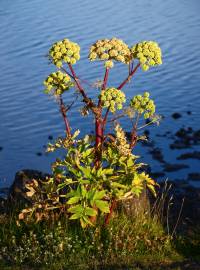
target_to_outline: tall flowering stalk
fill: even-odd
[[[82,227],[95,224],[97,217],[105,215],[105,225],[109,222],[113,211],[118,200],[125,200],[140,194],[145,185],[155,194],[156,182],[145,173],[139,170],[143,165],[136,162],[138,157],[133,155],[132,151],[138,140],[137,130],[143,128],[138,126],[141,119],[150,119],[150,124],[159,120],[155,114],[155,105],[148,92],[132,98],[128,106],[124,107],[126,99],[123,89],[136,73],[139,68],[146,72],[150,67],[162,64],[161,51],[157,43],[152,41],[144,41],[130,47],[121,40],[116,38],[98,40],[90,47],[89,54],[90,61],[99,61],[104,63],[105,73],[101,85],[97,104],[89,97],[80,77],[75,72],[74,65],[80,58],[80,48],[78,44],[66,39],[55,43],[49,50],[49,59],[59,70],[50,74],[44,82],[46,94],[53,94],[58,102],[65,127],[66,137],[57,139],[54,144],[49,144],[48,151],[53,151],[58,148],[64,148],[66,152],[65,158],[56,160],[52,165],[52,174],[41,193],[48,193],[46,202],[43,197],[32,208],[24,209],[20,215],[20,219],[34,211],[37,221],[47,216],[49,212],[59,208],[62,213],[66,207],[70,219],[79,219]],[[86,116],[90,111],[93,115],[95,122],[95,140],[92,135],[87,135],[81,139],[77,139],[80,130],[73,132],[67,115],[71,105],[66,106],[63,97],[64,93],[70,91],[74,87],[81,97],[84,104],[82,112]],[[111,70],[118,61],[128,67],[127,75],[118,86],[107,87]],[[118,120],[128,115],[131,125],[130,138],[128,139]],[[114,117],[108,122],[114,123],[113,134],[106,133],[106,127],[110,114]],[[35,196],[39,191],[37,185],[28,186],[29,195]]]

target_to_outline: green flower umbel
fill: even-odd
[[[68,75],[63,73],[60,71],[52,73],[46,78],[46,79],[44,82],[45,88],[46,86],[45,93],[50,94],[48,93],[52,93],[55,95],[60,95],[64,92],[68,90],[75,85],[71,82],[71,78]]]
[[[126,101],[125,95],[122,91],[115,88],[106,88],[106,89],[102,91],[100,96],[102,103],[103,107],[110,108],[110,110],[113,114],[117,109],[119,110],[123,108],[123,103],[127,102]]]
[[[49,56],[52,61],[58,68],[62,67],[63,63],[63,62],[68,63],[73,65],[74,64],[80,59],[80,48],[78,44],[71,41],[67,39],[62,39],[64,40],[54,43],[53,45],[50,49],[49,52]]]
[[[147,119],[153,117],[155,113],[155,106],[154,101],[149,98],[149,94],[150,93],[146,92],[142,95],[138,95],[131,99],[130,104],[131,108],[132,108],[136,111],[141,115],[144,114],[144,118]]]
[[[160,48],[156,42],[150,41],[144,41],[142,42],[137,44],[131,48],[132,56],[133,59],[138,59],[140,63],[143,70],[146,71],[148,70],[150,66],[162,65],[162,53]]]
[[[96,41],[90,48],[89,56],[88,56],[91,61],[99,60],[104,61],[105,61],[105,67],[110,68],[114,67],[113,66],[113,60],[127,64],[129,63],[131,54],[130,50],[127,44],[125,44],[122,40],[115,38],[111,38],[113,39],[104,39]]]

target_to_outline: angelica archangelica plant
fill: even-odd
[[[97,103],[89,97],[80,77],[77,76],[73,66],[80,58],[80,48],[78,44],[67,39],[54,43],[49,52],[49,57],[51,61],[59,70],[50,74],[45,81],[45,93],[55,95],[64,121],[66,134],[65,138],[58,138],[54,144],[49,144],[48,151],[52,152],[59,148],[64,149],[65,155],[63,159],[57,159],[52,165],[52,175],[44,182],[28,186],[27,196],[32,197],[34,204],[20,213],[19,218],[29,221],[35,216],[37,222],[43,219],[49,219],[59,213],[64,213],[71,220],[78,220],[83,228],[95,225],[97,218],[105,218],[105,224],[108,224],[116,204],[119,200],[126,200],[134,196],[139,196],[146,185],[155,195],[156,182],[152,179],[145,172],[141,172],[142,164],[137,162],[138,157],[133,152],[138,140],[137,130],[143,128],[138,126],[139,120],[153,118],[155,114],[155,105],[148,92],[132,98],[129,105],[125,108],[126,96],[123,89],[140,67],[144,70],[162,63],[161,56],[161,51],[157,43],[150,41],[145,41],[130,47],[123,41],[117,38],[97,40],[90,48],[89,55],[89,61],[104,61],[105,73],[102,83],[98,86]],[[73,132],[68,117],[68,112],[76,101],[71,101],[66,107],[64,96],[72,88],[81,96],[84,106],[81,112],[83,116],[93,113],[95,125],[95,135],[87,135],[81,139],[79,137],[79,130]],[[112,82],[111,87],[107,87],[110,69],[114,67],[114,63],[124,63],[128,68],[127,76],[117,88]],[[126,138],[126,134],[118,120],[128,116],[131,129],[130,138]],[[110,120],[113,133],[108,133],[106,129],[111,112],[114,119]]]

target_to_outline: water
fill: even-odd
[[[0,186],[8,186],[12,181],[16,171],[25,168],[31,168],[46,171],[50,171],[50,164],[53,160],[54,156],[45,155],[43,146],[47,143],[49,134],[55,137],[63,134],[63,124],[57,108],[55,102],[43,94],[43,80],[55,68],[48,65],[45,56],[52,43],[66,37],[80,44],[81,48],[81,60],[75,67],[80,77],[94,83],[95,79],[101,79],[103,75],[100,64],[90,63],[87,59],[88,47],[99,38],[109,38],[115,36],[120,38],[130,45],[143,40],[156,40],[160,45],[163,52],[163,65],[146,73],[139,71],[132,84],[126,88],[128,97],[146,90],[150,91],[157,104],[157,111],[166,117],[160,127],[152,129],[152,133],[162,133],[167,130],[173,131],[184,125],[199,128],[200,116],[199,112],[200,102],[199,83],[200,73],[199,51],[200,35],[200,4],[199,0],[185,1],[135,0],[96,1],[90,0],[80,1],[76,0],[72,1],[51,0],[47,1],[37,0],[18,0],[14,1],[8,0],[0,0],[0,61],[1,65],[0,80],[0,145],[3,149],[0,153]],[[80,114],[76,112],[77,104],[71,113],[71,123],[74,129],[80,128],[83,134],[91,129],[88,118],[80,121]],[[113,85],[118,85],[125,75],[126,71],[123,65],[118,65],[112,72]],[[160,141],[160,145],[164,148],[168,161],[175,160],[176,152],[171,150]],[[184,117],[176,121],[171,119],[170,114],[176,110],[182,113]],[[88,89],[89,96],[94,97],[97,92],[93,89]],[[188,110],[192,110],[192,116],[185,115]],[[66,99],[70,101],[73,97],[72,92]],[[144,150],[136,149],[145,157]],[[199,170],[197,161],[192,166]],[[178,176],[184,175],[186,170],[182,170]],[[36,152],[42,152],[43,156],[37,156]],[[159,165],[155,162],[155,169]]]

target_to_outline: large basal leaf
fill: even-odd
[[[79,214],[83,213],[84,209],[82,205],[79,204],[75,206],[69,208],[68,211],[70,213],[74,213]]]
[[[85,213],[84,211],[85,215],[90,216],[96,216],[97,215],[97,211],[93,208],[87,207],[85,209]]]
[[[81,198],[77,196],[75,197],[70,198],[67,202],[67,204],[73,204],[77,203],[80,199]]]
[[[73,220],[78,219],[82,217],[82,214],[80,213],[76,213],[74,214],[68,219]]]
[[[108,202],[101,200],[95,200],[95,203],[96,207],[100,209],[101,211],[101,212],[105,213],[109,213],[110,211]]]

